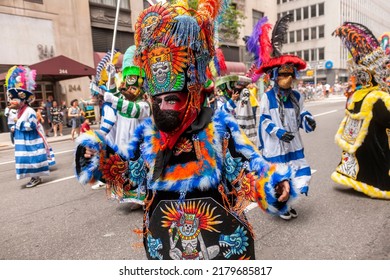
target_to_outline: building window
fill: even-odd
[[[96,52],[106,52],[111,50],[113,37],[113,30],[104,28],[92,27],[92,32],[93,50]],[[124,53],[130,45],[134,45],[134,34],[130,32],[117,31],[116,37],[115,46],[120,52]]]
[[[316,17],[317,16],[316,9],[316,5],[311,5],[310,7],[311,13],[311,17]]]
[[[324,25],[320,26],[318,28],[318,38],[324,38],[325,31],[324,30]]]
[[[302,51],[297,51],[296,54],[298,57],[302,58]]]
[[[303,51],[304,55],[304,59],[305,61],[309,61],[309,50],[305,50]]]
[[[303,10],[303,17],[304,19],[308,19],[309,17],[309,7],[304,7]]]
[[[324,3],[319,3],[318,6],[318,15],[320,16],[324,15]]]
[[[303,37],[304,41],[310,40],[309,39],[309,29],[307,28],[306,27],[303,31],[303,35],[304,33]]]
[[[312,27],[311,30],[311,38],[312,40],[317,39],[317,34],[316,30],[317,32],[317,27]]]
[[[277,0],[277,4],[279,5],[280,4],[280,0]]]
[[[297,9],[295,11],[296,18],[296,21],[298,21],[302,19],[301,8]]]
[[[294,43],[295,41],[295,31],[290,31],[289,34],[289,43]]]
[[[282,3],[286,3],[288,1],[286,0],[282,0]]]
[[[145,9],[149,7],[150,5],[148,1],[147,0],[143,0],[143,8]]]
[[[302,30],[297,30],[296,33],[296,42],[301,42],[302,40]]]
[[[311,49],[311,61],[316,61],[317,60],[316,57],[317,59],[316,52],[317,54],[317,49]]]
[[[286,11],[287,12],[283,12],[282,15],[285,16],[289,13]]]
[[[43,4],[43,0],[23,0],[26,2],[36,3],[39,4]]]
[[[105,5],[109,6],[116,7],[117,4],[117,0],[88,0],[92,3],[102,4]],[[120,2],[120,8],[127,9],[129,10],[130,9],[130,5],[128,0],[125,0]]]
[[[253,9],[252,11],[252,15],[253,25],[255,26],[260,19],[264,17],[264,13]]]
[[[324,48],[319,48],[318,51],[318,59],[320,60],[324,60],[325,58],[325,52]]]

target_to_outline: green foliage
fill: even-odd
[[[222,16],[222,20],[219,27],[220,35],[220,36],[222,40],[231,41],[237,41],[240,35],[240,28],[244,27],[243,20],[247,18],[246,17],[241,11],[237,10],[235,5],[229,5],[229,7],[224,12]]]

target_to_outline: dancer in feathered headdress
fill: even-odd
[[[9,108],[18,110],[14,127],[10,128],[14,130],[15,146],[16,178],[21,179],[27,177],[32,177],[26,186],[28,188],[33,187],[42,182],[40,176],[45,176],[49,175],[49,165],[54,165],[55,163],[45,138],[43,129],[37,121],[36,112],[29,106],[35,99],[33,92],[35,88],[35,82],[36,72],[25,66],[14,66],[7,72],[5,85],[7,88],[7,93],[10,105]]]
[[[121,148],[127,146],[136,129],[144,119],[150,117],[151,111],[149,103],[144,98],[143,82],[145,78],[145,73],[143,69],[134,64],[134,58],[136,47],[133,45],[128,48],[124,55],[122,65],[122,78],[119,84],[118,88],[112,87],[110,91],[105,93],[105,105],[112,107],[109,109],[114,110],[116,115],[115,132],[113,143]],[[108,186],[107,190],[109,195],[113,197],[122,203],[131,203],[132,210],[141,207],[145,195],[144,186],[140,186],[137,190],[132,190],[125,184],[118,184],[116,180],[111,180],[107,177],[103,176]],[[101,162],[103,168],[111,168],[112,161],[110,159],[111,153],[105,162]]]
[[[144,213],[144,245],[148,259],[254,259],[254,243],[251,227],[243,212],[251,201],[257,201],[262,208],[270,212],[276,211],[274,205],[278,200],[275,196],[275,188],[282,194],[278,201],[286,201],[294,192],[288,183],[289,171],[285,166],[271,166],[264,161],[256,148],[241,131],[235,119],[221,109],[213,115],[212,108],[203,107],[205,96],[206,68],[215,53],[213,42],[213,25],[222,1],[212,0],[200,0],[191,10],[185,1],[176,1],[183,4],[157,4],[143,11],[136,22],[136,64],[145,70],[145,84],[151,99],[153,115],[139,126],[126,149],[121,149],[104,141],[99,142],[93,137],[82,142],[77,149],[76,166],[80,181],[84,183],[98,176],[96,163],[101,159],[101,154],[95,152],[110,145],[117,153],[111,160],[111,165],[102,170],[105,176],[134,188],[143,184],[147,186]],[[231,242],[232,238],[240,242]]]
[[[257,68],[256,75],[267,74],[274,83],[273,88],[264,94],[261,100],[260,109],[260,115],[259,136],[264,158],[272,163],[284,163],[289,165],[294,169],[295,173],[293,180],[294,183],[302,194],[308,194],[309,184],[311,177],[311,170],[305,158],[303,144],[299,130],[302,129],[306,132],[313,132],[316,126],[316,123],[313,117],[304,107],[304,98],[296,91],[292,89],[292,84],[298,75],[298,71],[304,69],[306,65],[305,61],[298,57],[293,55],[286,55],[282,53],[282,47],[292,15],[289,14],[280,18],[276,23],[272,31],[271,38],[269,36],[270,25],[263,23],[262,28],[258,46],[258,58],[256,64]],[[287,220],[297,216],[296,209],[291,209],[279,216]]]
[[[390,75],[390,58],[381,47],[380,43],[371,31],[364,25],[352,22],[346,22],[334,31],[332,35],[339,36],[352,57],[349,63],[351,74],[355,83],[352,87],[354,91],[349,98],[346,110],[346,115],[341,123],[335,138],[336,142],[343,150],[340,163],[331,177],[335,182],[354,189],[367,195],[375,198],[390,199],[390,154],[389,150],[390,134],[390,103],[389,88],[386,80]]]

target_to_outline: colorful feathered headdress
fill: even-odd
[[[381,86],[382,89],[388,91],[386,79],[390,76],[390,60],[382,48],[378,40],[371,31],[365,26],[361,24],[352,22],[344,22],[344,24],[339,27],[331,34],[340,38],[352,57],[350,65],[351,74],[356,77],[358,83],[365,87],[369,87],[377,84]]]
[[[92,79],[90,85],[90,91],[92,96],[96,96],[105,94],[104,93],[106,84],[108,80],[108,76],[106,68],[110,62],[111,58],[111,51],[108,51],[100,61],[97,66],[95,75]],[[121,53],[116,50],[114,50],[112,64],[115,65],[117,64],[119,57]]]
[[[36,71],[31,69],[26,66],[12,66],[8,71],[5,78],[5,86],[7,87],[8,97],[10,99],[16,98],[27,101],[29,103],[33,102],[35,98],[34,94],[32,92],[35,88],[36,84],[35,80],[36,76]]]
[[[136,45],[131,45],[126,51],[123,58],[122,67],[122,79],[125,83],[126,81],[127,86],[131,85],[138,86],[142,86],[143,82],[143,78],[145,77],[145,73],[144,70],[134,64],[134,58],[136,49]]]
[[[306,62],[299,57],[294,55],[282,54],[282,48],[285,38],[287,35],[288,25],[294,15],[288,14],[279,19],[276,23],[272,31],[271,38],[269,36],[270,25],[266,24],[266,19],[259,20],[256,32],[258,33],[258,38],[254,37],[253,41],[248,41],[247,47],[251,50],[258,54],[255,61],[257,67],[260,67],[253,73],[256,75],[260,75],[264,73],[270,73],[272,79],[276,78],[279,68],[283,65],[292,65],[295,72],[306,68]]]
[[[137,47],[135,58],[135,63],[146,71],[146,91],[153,96],[169,92],[188,92],[191,99],[190,106],[199,110],[202,104],[201,90],[207,79],[206,74],[206,69],[215,52],[214,43],[214,22],[220,10],[222,0],[207,0],[191,1],[169,1],[164,4],[159,3],[144,10],[139,16],[135,26],[135,43]]]

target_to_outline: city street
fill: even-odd
[[[88,186],[81,186],[74,177],[73,156],[74,142],[67,141],[52,143],[57,163],[49,177],[43,177],[44,183],[28,190],[25,186],[29,179],[16,180],[13,153],[12,149],[0,150],[0,210],[0,260],[36,259],[40,260],[119,259],[146,259],[140,234],[143,214],[142,210],[131,211],[126,204],[121,204],[107,199],[104,190],[93,190]],[[295,207],[299,214],[298,218],[288,221],[263,213],[257,206],[248,212],[248,216],[253,226],[256,242],[256,258],[272,260],[319,260],[338,259],[347,260],[390,259],[390,201],[372,199],[355,191],[338,186],[330,179],[330,175],[337,165],[340,157],[340,149],[334,144],[334,136],[344,115],[345,98],[332,96],[328,99],[305,103],[306,106],[317,119],[317,129],[312,135],[301,132],[305,145],[306,156],[314,172],[308,197],[300,196],[296,203]]]

